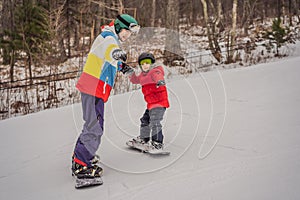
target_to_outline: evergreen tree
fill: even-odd
[[[279,56],[279,48],[284,44],[287,42],[289,42],[292,40],[289,36],[288,38],[289,30],[281,26],[281,20],[279,17],[278,19],[274,19],[272,24],[271,31],[267,31],[265,35],[265,38],[269,39],[272,46],[275,46],[276,50],[276,55]]]
[[[48,53],[50,49],[49,42],[51,38],[49,27],[47,11],[42,7],[34,3],[30,0],[26,0],[28,1],[23,1],[23,5],[19,6],[16,10],[15,16],[16,31],[17,35],[14,41],[15,42],[23,44],[20,50],[26,54],[26,61],[29,71],[30,80],[32,77],[32,65],[42,62],[44,56]]]
[[[10,67],[10,81],[13,82],[14,80],[14,68],[15,62],[19,59],[20,55],[20,50],[22,49],[22,45],[20,35],[17,34],[16,31],[5,30],[4,29],[3,34],[0,39],[0,48],[2,51],[1,53],[3,57],[3,59],[2,61],[4,65],[9,65]]]

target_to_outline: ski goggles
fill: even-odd
[[[129,25],[129,29],[132,33],[137,34],[139,32],[140,28],[140,26],[136,24],[132,23]]]
[[[134,23],[130,23],[128,22],[119,15],[118,14],[117,19],[118,19],[129,28],[127,29],[129,30],[133,33],[138,33],[140,29],[140,26],[138,24]]]
[[[148,58],[145,59],[144,59],[141,61],[140,62],[141,67],[143,64],[152,64],[152,60]]]

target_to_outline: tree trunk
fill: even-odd
[[[11,1],[3,1],[2,3],[1,14],[0,35],[4,35],[4,30],[8,31],[8,32],[12,33],[15,32],[14,29],[14,0],[9,0]],[[14,46],[12,45],[14,38],[10,33],[9,40],[9,44],[5,45],[6,46],[1,46],[2,52],[3,63],[2,64],[6,65],[10,64],[10,81],[13,82],[14,80],[14,72],[15,58],[16,52]]]
[[[65,47],[63,39],[65,38],[57,36],[59,37],[58,40],[59,38],[58,45],[58,49],[60,57],[60,60],[63,62],[67,60],[67,56]],[[61,30],[60,32],[62,32]]]
[[[201,0],[201,2],[203,6],[203,10],[204,18],[207,29],[207,34],[209,45],[209,47],[213,55],[216,59],[219,63],[220,62],[222,57],[220,49],[217,38],[215,34],[215,29],[216,23],[210,22],[208,15],[208,9],[206,0]]]
[[[292,26],[293,25],[292,20],[292,0],[290,0],[288,1],[289,5],[288,4],[289,12],[289,25]]]
[[[237,16],[237,5],[238,1],[236,0],[233,1],[232,16],[232,28],[230,34],[230,38],[229,49],[227,61],[229,63],[235,62],[234,61],[233,57],[235,52],[236,36],[236,32]]]
[[[152,7],[151,22],[151,27],[154,27],[155,25],[156,10],[156,0],[152,0]]]
[[[248,21],[249,13],[247,13],[248,9],[247,10],[248,0],[244,0],[243,3],[243,7],[242,22],[241,21],[244,32],[244,35],[248,35]]]
[[[172,65],[173,60],[182,60],[182,55],[180,43],[179,32],[179,4],[177,0],[168,0],[167,8],[166,23],[166,31],[165,50],[164,54],[165,58],[165,62],[163,62],[167,65]]]
[[[277,18],[280,19],[282,14],[281,11],[281,5],[282,7],[281,2],[281,0],[277,0]]]
[[[298,9],[300,6],[300,0],[298,3],[298,7],[297,4],[296,0],[293,0],[295,7],[294,5],[295,14],[298,18],[298,23],[296,24],[300,24],[300,20],[299,9]]]
[[[14,82],[14,72],[15,58],[15,53],[13,49],[10,53],[12,55],[9,56],[11,60],[10,63],[10,81],[13,82]]]
[[[221,24],[223,19],[222,12],[222,4],[221,0],[217,0],[217,16],[216,25],[221,26],[220,22]]]
[[[27,52],[28,56],[28,66],[29,76],[30,84],[33,84],[33,80],[32,69],[32,57],[31,52]]]
[[[67,30],[66,29],[67,33],[67,50],[68,48],[67,57],[70,58],[71,56],[71,26],[70,11],[71,13],[70,8],[70,1],[68,0],[66,0],[66,10]]]
[[[283,0],[281,1],[282,9],[281,7],[282,11],[282,19],[283,17],[282,21],[284,25],[286,22],[286,9],[285,0]]]
[[[125,10],[124,7],[123,0],[119,0],[119,6],[120,4],[119,9],[119,14],[123,14],[124,10]]]
[[[201,0],[202,6],[203,4],[203,9],[204,19],[207,29],[207,34],[209,42],[209,46],[212,52],[214,52],[214,48],[213,43],[211,37],[209,22],[208,17],[208,11],[207,4],[206,0]]]
[[[95,37],[94,33],[95,25],[95,19],[92,19],[92,27],[90,29],[90,40],[93,41],[94,41]]]

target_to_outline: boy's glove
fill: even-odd
[[[162,86],[166,84],[165,81],[166,80],[159,80],[156,85],[157,87]]]
[[[125,63],[122,63],[121,68],[121,70],[120,71],[124,74],[129,74],[129,75],[133,73],[134,71],[134,69]]]
[[[112,56],[115,60],[119,60],[123,62],[126,62],[127,58],[127,55],[125,51],[124,53],[124,51],[120,49],[117,49],[112,52]]]

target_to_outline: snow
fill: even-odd
[[[80,104],[73,105],[0,121],[1,132],[0,155],[0,199],[24,200],[51,199],[113,199],[205,199],[299,199],[300,170],[300,134],[300,110],[299,67],[300,57],[291,57],[250,67],[227,70],[216,70],[186,78],[169,79],[168,84],[171,107],[167,110],[164,122],[166,148],[171,151],[171,155],[166,157],[152,156],[128,149],[124,144],[129,138],[137,135],[139,130],[139,119],[146,107],[140,90],[111,97],[105,108],[105,131],[99,153],[104,171],[103,186],[78,191],[74,187],[75,182],[70,172],[71,153],[82,125]]]

